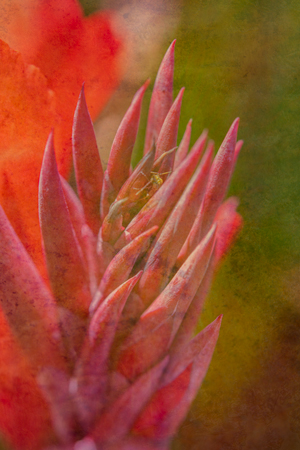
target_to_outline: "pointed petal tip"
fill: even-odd
[[[136,281],[135,282],[139,281],[139,280],[141,277],[143,273],[143,270],[140,270],[137,274],[132,277],[132,280]]]
[[[84,108],[89,115],[86,99],[85,90],[85,82],[83,82],[82,85],[78,98],[78,99],[74,115],[74,121],[76,121],[76,117],[78,114],[80,109]]]
[[[210,337],[214,339],[215,343],[217,341],[219,334],[222,322],[223,316],[223,314],[220,314],[217,318],[206,327],[205,330],[209,331],[209,333]]]
[[[244,142],[243,140],[238,140],[235,146],[234,155],[234,163],[236,164],[237,159],[241,150],[243,146]]]
[[[171,43],[166,52],[164,56],[164,59],[171,57],[174,57],[174,53],[175,49],[176,39],[174,39]]]
[[[52,127],[49,133],[47,141],[46,146],[51,143],[53,143],[54,135],[54,128]]]
[[[233,132],[237,134],[238,129],[239,125],[240,118],[238,116],[233,122],[231,126],[232,132]]]
[[[185,89],[185,87],[182,87],[179,92],[173,104],[171,109],[176,107],[179,108],[179,112],[180,111],[182,100]]]
[[[213,155],[214,151],[215,143],[214,141],[210,139],[207,144],[207,145],[206,149],[205,154],[211,154],[213,158]],[[205,138],[206,140],[206,137]]]
[[[133,101],[138,98],[138,99],[143,96],[151,81],[151,80],[149,77],[144,83],[138,90],[134,96]]]
[[[125,281],[125,282],[121,285],[128,286],[129,289],[132,289],[139,281],[143,273],[143,270],[140,270],[140,271],[130,278]]]
[[[54,157],[55,161],[56,161],[54,145],[54,128],[51,128],[45,147],[43,160],[42,167],[45,166],[46,162],[50,157],[51,161]]]
[[[145,82],[143,86],[141,87],[144,87],[145,91],[149,85],[151,81],[151,80],[149,77]]]
[[[236,143],[238,130],[239,124],[239,118],[236,118],[231,125],[224,139],[223,144],[226,142],[231,141],[235,141],[235,144],[233,150],[234,150]]]
[[[206,140],[208,136],[209,130],[207,128],[203,129],[203,130],[199,138],[199,139],[201,138]],[[213,142],[215,141],[209,140],[209,142]]]
[[[220,327],[222,322],[223,316],[223,314],[220,314],[215,320],[216,323],[219,324]]]

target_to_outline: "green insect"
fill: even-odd
[[[164,175],[168,175],[170,172],[161,173],[157,172],[150,172],[151,177],[149,181],[140,189],[135,193],[138,197],[141,193],[146,192],[145,198],[144,196],[143,199],[147,199],[151,197],[160,187],[164,182],[163,178],[161,177]],[[148,180],[147,176],[142,172],[141,172],[146,178]]]

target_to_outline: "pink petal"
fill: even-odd
[[[97,247],[97,252],[99,267],[99,279],[101,279],[107,268],[110,263],[115,256],[116,255],[116,251],[114,247],[111,243],[105,241],[102,236],[102,227],[98,236]]]
[[[141,297],[147,306],[151,303],[154,298],[161,292],[168,282],[171,271],[176,261],[179,251],[186,239],[196,216],[197,212],[200,207],[202,198],[204,194],[212,159],[212,148],[205,155],[201,163],[172,212],[163,228],[147,261],[144,272],[139,284],[139,292]]]
[[[157,158],[166,152],[176,147],[177,143],[177,138],[180,115],[181,106],[184,89],[183,87],[179,93],[166,117],[158,137],[156,147],[156,153],[155,157]],[[173,151],[169,157],[164,159],[159,171],[161,173],[172,171],[175,155]]]
[[[173,88],[174,66],[174,56],[175,40],[174,40],[167,51],[163,59],[157,74],[156,80],[154,85],[149,109],[147,126],[144,153],[148,153],[156,142],[164,121],[172,105],[173,99]]]
[[[116,196],[116,194],[115,190],[111,181],[107,169],[104,173],[102,190],[101,194],[100,209],[100,214],[101,220],[102,222],[108,213],[111,203],[115,200]]]
[[[58,303],[76,313],[82,314],[86,314],[91,298],[86,275],[83,263],[82,253],[74,232],[65,200],[57,168],[53,144],[53,133],[51,133],[46,146],[41,172],[39,190],[39,208],[40,222],[43,239],[48,271],[51,284],[54,294]]]
[[[188,153],[191,136],[191,131],[192,119],[190,119],[188,123],[183,137],[176,153],[175,157],[174,166],[174,171],[181,164],[187,155]]]
[[[120,441],[113,443],[110,445],[106,446],[106,450],[169,450],[168,442],[156,441],[152,442],[148,439],[140,436],[128,436]],[[87,448],[83,450],[88,450]],[[77,449],[80,450],[82,449]]]
[[[166,365],[168,360],[166,357],[165,359],[141,376],[111,405],[109,407],[105,413],[101,415],[92,435],[95,441],[100,445],[105,442],[114,441],[124,438],[129,431],[141,410],[142,410],[157,388],[159,380]]]
[[[50,367],[46,367],[38,374],[38,383],[50,407],[52,418],[52,423],[56,433],[63,443],[69,443],[72,439],[76,426],[75,411],[69,393],[69,377],[62,371]]]
[[[92,319],[90,324],[86,341],[83,348],[82,353],[77,365],[76,372],[77,391],[75,396],[81,421],[85,427],[89,427],[93,422],[105,404],[108,376],[108,362],[109,354],[121,313],[125,303],[132,289],[140,277],[140,273],[126,281],[109,295],[99,307]]]
[[[179,352],[183,349],[193,336],[195,329],[198,323],[204,302],[209,292],[214,274],[216,259],[215,252],[216,254],[216,244],[215,244],[206,272],[196,293],[184,317],[175,337],[170,350],[171,353],[175,352]],[[218,235],[218,228],[216,233]]]
[[[98,236],[98,243],[100,238],[105,242],[107,242],[113,245],[124,230],[123,223],[123,206],[126,202],[126,199],[122,199],[114,202],[110,207],[108,213],[104,219],[103,223]]]
[[[184,396],[179,404],[175,408],[170,411],[168,416],[159,425],[157,432],[160,437],[172,437],[176,432],[179,426],[184,419],[199,389],[208,369],[215,347],[218,337],[221,320],[221,315],[210,325],[211,329],[209,331],[208,335],[205,339],[206,343],[194,360],[192,367],[190,378],[189,386]]]
[[[216,215],[215,221],[218,225],[217,230],[216,259],[216,265],[224,257],[233,243],[241,229],[243,224],[243,220],[241,216],[236,211],[239,202],[237,198],[231,197],[224,202],[219,208]]]
[[[231,126],[214,160],[210,174],[205,196],[203,202],[187,240],[182,249],[178,258],[178,267],[182,263],[206,233],[211,225],[213,221],[218,208],[221,204],[225,196],[227,190],[234,166],[234,158],[236,145],[236,141],[239,119],[237,118]]]
[[[73,156],[75,172],[77,187],[80,199],[83,206],[86,221],[94,233],[97,234],[100,227],[100,201],[103,178],[103,172],[93,126],[87,107],[84,92],[84,88],[82,88],[77,105],[74,117],[73,128]]]
[[[107,168],[107,172],[115,193],[117,194],[124,183],[128,179],[132,152],[136,138],[139,124],[141,107],[142,101],[145,91],[149,84],[149,80],[147,80],[145,84],[137,91],[128,110],[125,115],[119,127],[113,142]]]
[[[146,407],[133,426],[132,433],[138,436],[143,436],[151,441],[165,441],[168,436],[164,428],[164,425],[170,414],[178,405],[182,400],[189,386],[192,368],[192,364],[191,364],[169,384],[162,387],[156,392]]]
[[[86,223],[84,213],[83,207],[80,201],[72,188],[66,180],[60,175],[60,181],[68,211],[69,211],[70,219],[75,233],[78,240],[80,244],[82,244],[81,239],[82,229]]]
[[[244,141],[243,140],[239,140],[236,144],[234,154],[234,167],[236,163],[241,149],[244,143]]]
[[[143,188],[143,187],[147,182],[150,176],[151,169],[153,165],[155,153],[154,148],[150,151],[143,157],[127,180],[122,187],[117,197],[116,201],[126,198],[130,201],[135,201],[136,197],[137,191]]]
[[[222,318],[222,314],[218,318],[199,333],[183,347],[179,349],[172,351],[171,354],[170,360],[161,382],[163,386],[170,383],[173,380],[184,370],[185,370],[194,359],[199,357],[199,355],[205,348],[211,339],[216,339],[218,335],[221,324]]]
[[[164,374],[161,382],[162,386],[152,398],[150,402],[134,425],[133,429],[133,433],[147,437],[153,440],[157,439],[163,441],[171,437],[176,431],[180,423],[185,416],[192,400],[196,392],[195,387],[199,387],[204,377],[212,356],[218,335],[221,322],[221,315],[193,339],[185,349],[185,351],[178,354],[168,366]]]
[[[81,248],[85,264],[88,270],[89,285],[91,293],[93,296],[98,286],[99,270],[96,252],[96,239],[93,233],[89,227],[85,222],[83,208],[78,198],[73,190],[63,177],[60,177],[61,182],[65,199],[70,216],[70,218],[75,234]]]
[[[203,203],[201,210],[202,219],[201,236],[205,235],[210,227],[218,208],[222,202],[225,196],[232,173],[234,161],[234,155],[239,121],[238,117],[231,126],[217,154],[213,163],[205,197]]]
[[[132,238],[136,237],[137,235],[153,226],[161,226],[163,222],[172,210],[180,197],[196,167],[198,163],[205,144],[206,136],[205,132],[198,143],[199,145],[194,147],[191,151],[188,156],[178,168],[174,171],[157,192],[131,222],[126,229]],[[125,236],[122,235],[115,247],[118,248],[122,248]]]
[[[121,284],[127,280],[137,259],[142,251],[145,251],[147,245],[150,239],[155,233],[157,231],[157,227],[153,227],[137,237],[126,246],[119,252],[116,255],[112,260],[102,278],[100,285],[90,306],[90,312],[92,313],[103,300],[115,289]]]
[[[215,225],[205,238],[190,256],[165,289],[160,295],[143,314],[138,322],[135,326],[132,333],[124,343],[119,351],[117,367],[119,372],[131,380],[135,379],[139,375],[155,364],[165,355],[178,329],[186,311],[196,292],[200,284],[208,264],[214,242],[215,234]]]
[[[35,266],[10,224],[0,206],[0,280],[1,306],[17,340],[29,359],[36,368],[49,364],[59,367],[65,367],[60,354],[61,344],[55,301],[48,290]]]

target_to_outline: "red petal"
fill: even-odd
[[[179,146],[175,156],[174,167],[174,171],[181,164],[187,155],[188,153],[191,135],[191,130],[192,120],[191,118],[187,125],[184,135]]]
[[[100,285],[90,306],[90,312],[93,312],[109,294],[121,284],[127,280],[137,259],[142,251],[144,251],[150,239],[155,233],[157,231],[157,227],[153,227],[140,235],[133,240],[119,252],[117,254],[112,260],[102,278]]]
[[[89,276],[88,276],[90,283],[90,290],[93,296],[98,286],[99,270],[96,252],[96,239],[90,228],[85,222],[83,208],[78,198],[73,190],[63,177],[60,177],[62,187],[65,199],[70,216],[70,218],[75,234],[83,253],[84,262],[88,270]]]
[[[217,235],[216,254],[216,263],[219,263],[222,258],[229,250],[234,241],[242,227],[243,223],[243,219],[236,211],[239,202],[235,197],[231,197],[224,202],[219,208],[216,215],[215,221],[218,225]]]
[[[195,328],[205,300],[209,291],[216,266],[227,252],[233,241],[236,237],[242,226],[242,220],[239,214],[235,210],[238,204],[237,198],[229,198],[224,204],[220,206],[215,219],[216,224],[217,222],[216,243],[215,248],[207,270],[195,296],[184,318],[172,345],[172,351],[182,348],[189,340],[193,334]]]
[[[136,195],[138,191],[144,187],[148,180],[151,176],[151,169],[153,165],[155,153],[154,148],[146,154],[141,160],[135,168],[131,175],[123,185],[119,192],[116,200],[124,199],[128,197],[129,202],[134,202],[136,199]]]
[[[111,444],[106,447],[106,450],[169,450],[170,446],[169,447],[169,442],[151,442],[149,439],[138,436],[132,436],[130,435],[125,438],[122,438],[121,440]],[[77,449],[80,450],[82,449]]]
[[[225,196],[232,173],[234,161],[234,156],[239,119],[236,119],[231,126],[217,154],[213,163],[205,197],[203,203],[201,210],[202,221],[201,230],[201,236],[205,235],[210,227],[218,208],[223,200]]]
[[[176,352],[180,352],[190,340],[198,323],[202,308],[205,300],[208,294],[212,281],[215,268],[216,258],[215,256],[216,244],[215,245],[206,272],[196,293],[185,315],[174,339],[171,349],[171,353]]]
[[[199,388],[210,362],[218,335],[221,322],[221,315],[193,339],[185,349],[178,354],[167,368],[161,382],[163,387],[158,390],[139,418],[135,423],[133,428],[133,432],[139,435],[146,436],[151,439],[163,440],[171,437],[175,432],[180,423],[185,416],[196,392],[195,387]]]
[[[1,402],[0,415],[0,429],[3,434],[16,448],[24,450],[37,450],[42,447],[42,440],[50,431],[50,416],[48,407],[40,390],[37,385],[35,378],[36,375],[29,366],[11,334],[8,324],[3,315],[2,311],[0,311],[0,395]]]
[[[103,178],[103,172],[93,126],[87,107],[83,88],[82,88],[75,113],[73,128],[73,156],[77,187],[80,199],[84,210],[86,221],[96,236],[99,231],[100,225],[100,201]]]
[[[84,425],[89,427],[103,407],[106,399],[108,368],[108,359],[110,350],[122,310],[127,299],[132,289],[140,277],[140,273],[125,282],[111,293],[98,308],[91,321],[88,332],[88,336],[84,345],[81,356],[78,362],[76,370],[76,377],[78,385],[75,396],[81,420]]]
[[[50,366],[42,369],[42,370],[38,375],[38,382],[51,410],[52,425],[57,435],[62,442],[66,443],[71,441],[76,425],[76,421],[74,411],[74,406],[72,402],[69,390],[70,382],[69,376],[62,371],[53,368]]]
[[[189,386],[192,367],[192,363],[181,373],[169,384],[159,389],[155,394],[141,415],[134,424],[132,431],[135,435],[140,435],[148,438],[149,439],[157,440],[164,439],[166,435],[164,428],[164,423],[174,408],[176,408],[181,401]]]
[[[168,282],[171,271],[176,261],[179,251],[186,239],[196,216],[197,212],[200,207],[202,198],[204,194],[212,159],[212,150],[209,149],[191,180],[171,214],[163,228],[147,261],[144,272],[139,284],[139,293],[146,305],[149,305],[154,298],[159,294]]]
[[[178,258],[178,265],[180,265],[195,247],[201,239],[207,232],[213,221],[218,208],[221,204],[225,196],[233,171],[235,158],[235,149],[237,148],[238,153],[240,146],[235,147],[239,121],[238,117],[233,123],[223,141],[214,160],[211,170],[205,195],[203,202],[187,240],[182,249]]]
[[[129,175],[129,172],[132,152],[136,138],[139,124],[141,107],[142,101],[145,91],[149,84],[148,80],[138,91],[135,95],[130,106],[125,115],[119,127],[113,142],[107,167],[107,171],[108,175],[116,194],[118,193],[120,189],[127,179]]]
[[[74,232],[65,200],[57,168],[53,144],[53,134],[51,133],[47,142],[40,179],[39,210],[41,227],[48,270],[50,280],[54,294],[58,303],[76,313],[86,314],[91,299],[85,271],[83,264],[82,253]]]
[[[177,202],[186,186],[198,163],[205,144],[206,137],[206,133],[203,133],[197,146],[193,146],[188,156],[178,168],[171,175],[137,215],[130,223],[126,229],[133,239],[134,238],[143,231],[157,225],[157,226],[161,226],[163,222],[171,211]],[[122,248],[124,239],[124,233],[116,244],[116,248]]]
[[[147,126],[144,153],[148,153],[154,144],[156,144],[162,125],[173,103],[173,88],[174,66],[174,56],[175,40],[174,40],[167,51],[163,59],[157,74],[156,80],[154,85],[149,109]]]
[[[161,423],[160,423],[157,431],[159,436],[164,437],[172,437],[176,432],[179,426],[184,419],[196,395],[209,367],[218,337],[222,316],[220,316],[204,330],[204,345],[203,347],[195,358],[192,367],[190,378],[189,386],[184,396],[179,404],[169,412],[168,417]]]
[[[118,371],[130,380],[142,373],[154,364],[165,355],[178,329],[186,311],[196,292],[207,267],[211,253],[215,235],[215,226],[206,237],[190,256],[161,294],[143,314],[133,330],[132,334],[125,341],[120,350],[118,357]]]
[[[189,232],[188,236],[181,249],[178,256],[176,266],[180,267],[185,260],[198,244],[200,241],[200,235],[202,219],[202,204],[199,209],[195,219],[192,227]],[[209,141],[206,152],[209,153],[213,152],[214,146],[214,141]]]
[[[22,348],[37,369],[46,364],[62,366],[62,361],[59,354],[60,348],[60,337],[55,301],[42,280],[33,263],[8,221],[1,207],[0,208],[0,298],[2,308],[12,329]]]
[[[140,377],[112,404],[104,414],[100,416],[99,420],[92,435],[98,443],[117,440],[124,438],[129,431],[141,410],[147,403],[157,388],[160,377],[167,363],[167,358],[166,358]]]
[[[163,386],[169,383],[177,377],[195,358],[199,358],[199,354],[203,351],[211,339],[216,339],[218,335],[221,324],[222,317],[221,314],[218,318],[199,333],[183,347],[175,351],[173,346],[172,348],[170,360],[167,368],[165,372],[162,381]]]
[[[156,147],[156,153],[155,157],[158,158],[166,152],[176,147],[177,143],[177,136],[179,124],[181,106],[184,88],[182,88],[176,98],[164,122],[158,137]],[[168,157],[164,159],[160,167],[159,172],[164,173],[172,170],[175,156],[173,151]]]
[[[236,164],[240,151],[244,143],[244,141],[243,140],[239,140],[236,144],[234,154],[234,165]]]

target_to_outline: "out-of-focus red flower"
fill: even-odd
[[[60,173],[66,176],[70,168],[72,119],[81,86],[84,81],[88,105],[92,118],[96,117],[118,83],[124,71],[124,45],[122,37],[114,31],[113,24],[116,19],[112,13],[98,13],[88,17],[84,17],[77,0],[25,0],[21,2],[15,0],[1,2],[3,14],[0,30],[0,37],[14,49],[21,53],[22,57],[1,43],[0,52],[1,63],[0,72],[0,201],[19,236],[42,273],[43,269],[37,211],[37,186],[43,151],[50,129],[55,126],[55,140]]]

